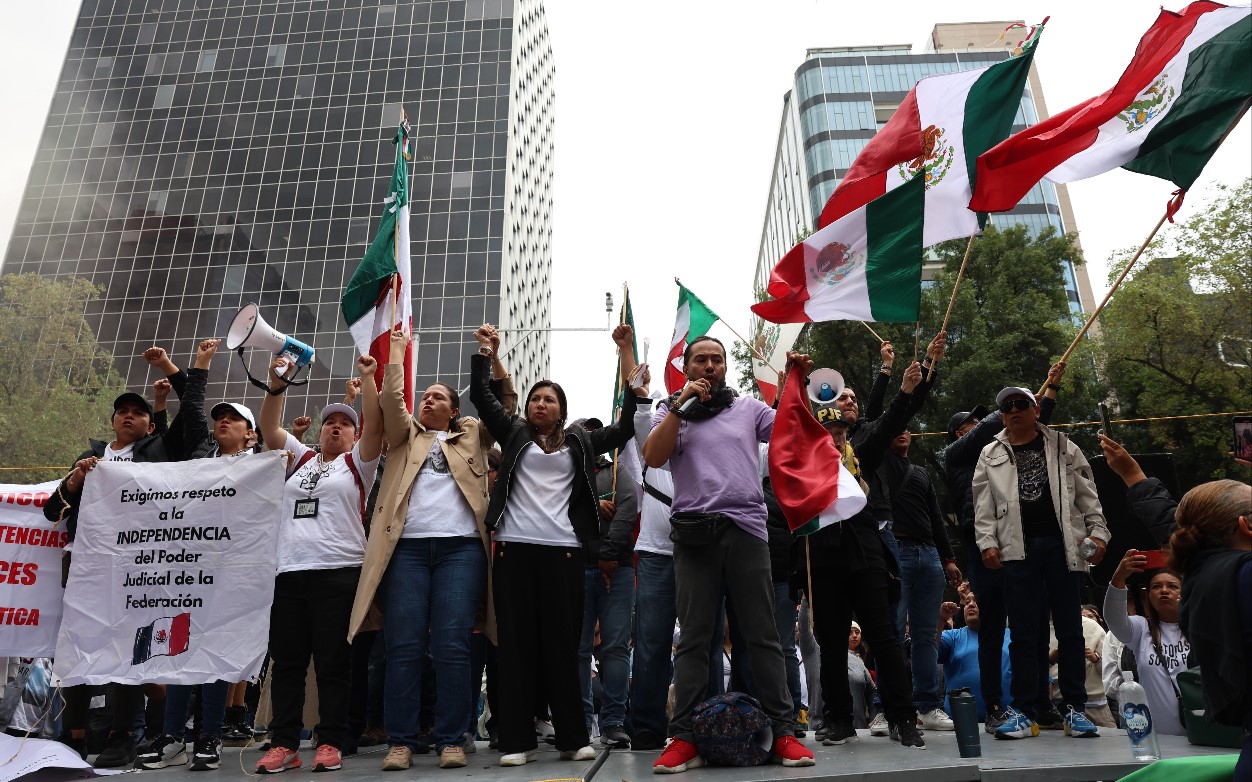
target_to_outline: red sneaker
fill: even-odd
[[[674,738],[663,753],[653,764],[654,773],[663,774],[679,773],[703,766],[703,760],[694,744],[680,739]]]
[[[274,774],[281,773],[286,770],[299,768],[302,764],[297,751],[273,745],[256,765],[256,774]]]
[[[775,761],[787,767],[815,766],[815,754],[793,736],[782,736],[775,741],[773,747],[773,754]]]
[[[314,772],[325,772],[342,769],[342,756],[340,750],[328,744],[323,744],[317,747],[315,757],[313,769]]]

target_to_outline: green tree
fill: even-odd
[[[106,436],[114,398],[126,390],[123,378],[113,367],[111,355],[100,347],[96,335],[84,316],[86,304],[102,292],[84,279],[51,280],[32,274],[0,276],[0,466],[25,468],[0,472],[0,481],[7,483],[36,483],[57,477],[59,471],[36,467],[68,466],[85,447],[87,436]]]
[[[1235,187],[1218,186],[1189,220],[1171,228],[1151,244],[1143,257],[1113,296],[1101,317],[1103,367],[1116,390],[1120,417],[1139,418],[1245,411],[1252,409],[1252,265],[1252,178]],[[1246,471],[1227,458],[1233,435],[1228,416],[1134,424],[1119,428],[1116,434],[1132,452],[1172,452],[1183,489],[1214,478],[1246,479]],[[1124,269],[1133,251],[1127,250],[1115,255],[1110,281]]]

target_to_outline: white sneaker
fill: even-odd
[[[499,763],[500,767],[507,767],[522,766],[537,759],[537,749],[519,753],[502,754]]]
[[[871,736],[886,736],[890,733],[887,719],[884,713],[880,712],[874,717],[869,726],[869,731]]]
[[[944,731],[954,731],[954,723],[941,708],[936,708],[920,716],[918,720],[918,725],[925,730]]]
[[[596,759],[596,750],[589,745],[574,751],[560,751],[560,759],[564,760],[585,761]]]

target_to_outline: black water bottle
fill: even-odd
[[[977,704],[968,687],[949,691],[949,700],[960,756],[964,758],[981,757],[980,734],[977,713]]]

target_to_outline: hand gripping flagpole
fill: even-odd
[[[1167,220],[1172,223],[1174,215],[1178,212],[1182,205],[1185,194],[1184,189],[1174,191],[1163,215],[1122,271],[1099,304],[1089,317],[1059,361],[1064,363],[1068,359],[1125,278]],[[1040,396],[1046,388],[1046,380],[1045,385],[1039,390]]]
[[[620,449],[615,448],[613,453],[612,466],[612,494],[614,503],[616,503],[616,491],[618,476],[618,459]],[[624,325],[626,321],[626,312],[629,301],[628,294],[628,284],[623,282],[623,298],[619,321],[619,325]],[[622,377],[623,393],[630,391],[628,379]],[[619,415],[618,399],[614,399],[615,417]],[[621,348],[617,347],[617,352],[620,356]],[[618,375],[621,374],[619,359]]]

